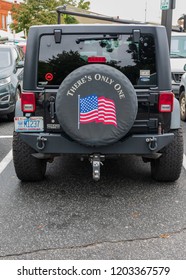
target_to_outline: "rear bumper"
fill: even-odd
[[[34,149],[37,152],[44,154],[80,154],[87,155],[95,153],[98,153],[106,155],[124,154],[147,155],[155,153],[159,151],[164,147],[170,143],[171,143],[174,137],[174,133],[168,133],[159,135],[157,134],[133,135],[118,142],[114,144],[106,146],[96,147],[90,147],[82,145],[60,134],[38,133],[20,133],[21,139]]]

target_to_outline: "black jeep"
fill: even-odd
[[[125,24],[73,25],[60,25],[34,26],[29,29],[24,75],[24,90],[21,96],[21,101],[17,102],[13,143],[13,155],[15,170],[19,179],[25,181],[42,180],[45,174],[47,162],[51,162],[55,157],[70,154],[89,159],[93,169],[93,178],[97,181],[100,177],[100,163],[111,156],[117,156],[131,154],[143,157],[144,161],[151,163],[151,170],[152,178],[159,181],[174,181],[179,178],[182,166],[183,148],[183,139],[180,121],[179,103],[175,98],[171,90],[171,75],[168,45],[166,31],[163,26]]]

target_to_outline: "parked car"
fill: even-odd
[[[186,74],[185,72],[182,76],[179,90],[179,94],[180,110],[181,120],[186,121]],[[186,72],[186,66],[185,64],[184,69]]]
[[[151,162],[151,175],[154,180],[165,182],[171,182],[178,179],[182,170],[183,152],[183,136],[180,124],[180,114],[179,103],[172,92],[170,62],[168,45],[165,28],[159,26],[135,24],[106,24],[62,25],[32,26],[29,30],[24,71],[24,86],[20,102],[16,102],[15,130],[13,136],[13,158],[15,170],[18,178],[23,181],[36,181],[44,178],[48,161],[52,162],[55,157],[69,154],[91,161],[93,180],[100,180],[100,167],[106,159],[113,157],[118,158],[129,154],[141,156],[145,162]]]
[[[172,32],[171,38],[171,42],[170,59],[171,64],[172,84],[172,89],[175,95],[178,99],[180,98],[179,91],[180,84],[182,75],[184,74],[184,66],[186,63],[186,33],[184,32]]]
[[[5,44],[7,45],[0,45],[0,115],[7,115],[8,119],[13,122],[15,111],[15,105],[17,100],[20,96],[22,90],[23,78],[24,55],[24,53],[20,47],[15,45],[9,45]]]
[[[26,42],[19,42],[17,45],[23,50],[24,54],[26,53]]]

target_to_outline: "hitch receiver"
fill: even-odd
[[[105,157],[101,155],[97,154],[94,154],[90,156],[90,163],[92,164],[93,172],[93,178],[96,182],[97,181],[100,179],[100,166],[104,164],[102,162],[105,158]]]

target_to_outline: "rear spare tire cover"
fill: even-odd
[[[108,65],[96,64],[91,64],[79,68],[70,73],[64,80],[60,86],[56,98],[56,114],[59,122],[66,134],[79,143],[90,146],[102,146],[117,142],[120,139],[130,130],[135,120],[137,112],[137,97],[133,86],[127,77],[118,70]]]

